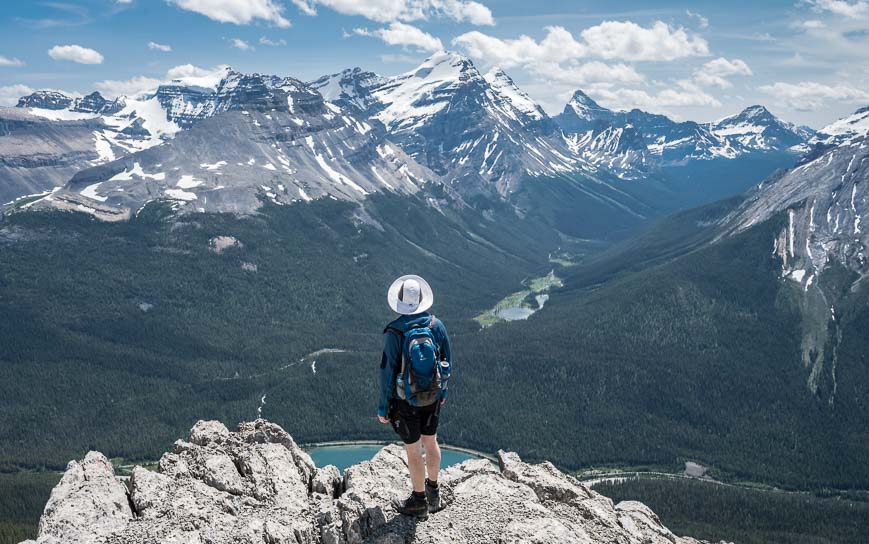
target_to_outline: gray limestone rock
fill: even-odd
[[[318,469],[307,455],[280,426],[260,419],[240,424],[234,433],[216,421],[199,421],[192,429],[188,441],[181,440],[160,460],[158,473],[136,466],[126,488],[115,476],[107,458],[91,451],[82,462],[73,461],[49,500],[41,521],[38,539],[27,544],[83,543],[120,544],[183,543],[353,544],[422,543],[435,544],[536,543],[694,544],[696,540],[674,536],[644,504],[634,502],[614,503],[548,463],[524,464],[516,453],[499,452],[499,467],[485,459],[471,460],[445,470],[439,476],[445,508],[423,522],[398,515],[392,502],[410,493],[404,449],[397,445],[386,446],[371,459],[348,468],[342,478],[334,465]]]

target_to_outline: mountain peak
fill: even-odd
[[[423,61],[417,68],[406,74],[425,79],[447,79],[468,80],[482,77],[471,59],[458,53],[445,51],[441,51],[432,55]]]
[[[52,110],[60,110],[69,108],[73,102],[73,98],[57,91],[47,90],[38,90],[30,94],[19,98],[16,107],[23,108],[38,108]]]
[[[589,96],[581,90],[576,90],[571,99],[565,107],[563,115],[570,115],[572,114],[581,119],[588,121],[596,119],[605,119],[611,117],[612,111],[601,106]]]
[[[490,543],[495,535],[508,542],[616,542],[638,544],[652,541],[676,544],[698,543],[694,539],[676,537],[646,505],[632,500],[617,504],[548,463],[528,464],[515,453],[498,451],[498,465],[482,457],[445,469],[439,478],[445,507],[430,515],[426,523],[413,523],[396,512],[393,501],[407,496],[407,462],[403,447],[386,445],[371,460],[346,468],[343,477],[336,466],[317,467],[307,453],[279,426],[262,419],[240,423],[233,433],[218,421],[200,421],[192,428],[189,439],[176,441],[173,451],[164,453],[155,472],[136,466],[126,484],[117,477],[110,461],[101,453],[89,452],[82,461],[71,461],[45,507],[36,544],[95,541],[133,542],[205,540],[214,544],[241,542],[328,542],[339,544],[396,540],[409,543],[462,541],[471,544]]]
[[[766,116],[775,117],[765,106],[759,105],[753,105],[746,108],[739,114],[748,117],[755,117]]]
[[[809,143],[825,146],[831,146],[844,144],[844,143],[869,136],[869,107],[864,107],[859,109],[853,114],[838,120],[819,130]]]

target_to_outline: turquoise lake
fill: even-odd
[[[311,448],[306,450],[311,456],[317,466],[321,467],[330,464],[337,466],[342,471],[352,465],[372,458],[384,446],[370,445],[360,445],[356,446],[326,446]],[[442,468],[460,463],[466,460],[478,458],[474,455],[441,447]]]

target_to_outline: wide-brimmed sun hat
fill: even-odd
[[[395,280],[389,288],[387,295],[388,304],[394,312],[405,315],[412,315],[424,312],[433,306],[433,292],[431,287],[422,277],[415,275],[405,275]]]

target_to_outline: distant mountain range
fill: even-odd
[[[578,90],[561,115],[551,118],[499,68],[482,75],[468,58],[441,51],[405,74],[386,78],[356,67],[306,83],[287,77],[239,73],[226,68],[204,77],[180,78],[141,95],[107,100],[96,92],[79,99],[51,91],[39,91],[20,99],[17,108],[0,110],[0,121],[6,129],[0,140],[0,201],[63,188],[37,205],[88,210],[104,218],[123,218],[152,199],[169,199],[182,209],[247,213],[269,200],[280,204],[326,196],[356,201],[372,191],[413,191],[428,183],[442,186],[454,198],[485,208],[493,200],[510,200],[528,178],[554,178],[595,188],[617,186],[620,181],[657,177],[661,168],[714,159],[733,160],[761,154],[804,152],[811,132],[783,122],[758,105],[713,124],[682,122],[636,110],[621,113],[603,108]]]
[[[703,125],[692,121],[676,122],[662,115],[651,114],[637,109],[629,111],[614,111],[602,107],[582,91],[577,91],[555,120],[561,127],[573,151],[594,164],[610,165],[624,176],[635,177],[655,166],[683,165],[693,160],[732,159],[751,154],[778,152],[802,153],[807,149],[804,145],[812,135],[812,131],[780,120],[762,106],[751,106],[736,115]]]

